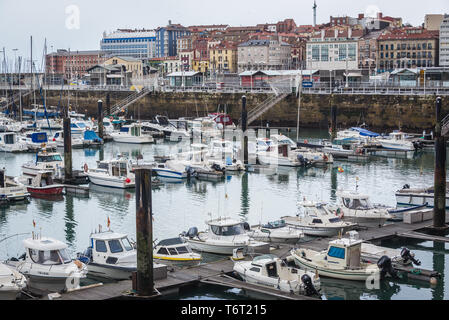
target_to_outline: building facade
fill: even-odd
[[[156,57],[172,57],[178,54],[177,42],[178,38],[188,36],[192,33],[188,29],[178,24],[173,24],[169,20],[169,25],[165,27],[161,27],[156,29]]]
[[[131,78],[142,78],[144,74],[144,69],[143,65],[142,60],[136,58],[130,57],[125,57],[115,56],[108,59],[103,63],[106,65],[120,65],[126,67],[123,69],[130,73]]]
[[[141,29],[143,30],[120,29],[108,35],[104,32],[100,45],[101,50],[112,56],[125,56],[144,59],[149,59],[155,57],[156,53],[156,34],[154,30],[149,30]]]
[[[380,72],[391,71],[397,68],[434,67],[439,65],[439,31],[431,31],[421,28],[409,27],[393,30],[389,33],[381,35],[378,39],[379,65]]]
[[[440,26],[439,52],[439,63],[440,67],[449,67],[449,15],[445,15],[445,17],[442,22]]]
[[[441,23],[442,23],[445,16],[444,14],[426,14],[424,20],[424,28],[430,31],[439,31]]]
[[[235,45],[223,43],[224,44],[217,45],[209,49],[210,61],[210,68],[211,72],[220,74],[227,73],[237,73],[238,69],[237,68],[237,48]]]

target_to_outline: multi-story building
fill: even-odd
[[[339,17],[330,17],[330,27],[339,26],[353,26],[360,25],[363,29],[372,30],[380,30],[386,28],[390,26],[395,27],[402,27],[402,18],[395,18],[387,16],[384,17],[382,13],[378,12],[376,16],[366,16],[363,13],[359,14],[357,18],[347,16]]]
[[[62,49],[58,49],[57,52],[46,55],[46,72],[51,80],[51,75],[63,75],[65,80],[76,79],[80,79],[83,75],[87,74],[87,70],[93,66],[104,62],[108,56],[106,52],[96,50],[88,51],[70,51]]]
[[[439,31],[441,23],[442,23],[445,16],[444,14],[426,14],[424,20],[424,28],[430,31]]]
[[[380,30],[375,30],[377,31],[372,31],[360,38],[358,42],[359,62],[359,69],[366,69],[370,71],[370,75],[376,72],[378,65],[378,46],[377,42],[379,37],[381,36],[384,31]]]
[[[238,71],[239,73],[246,70],[278,70],[287,69],[291,64],[291,46],[288,44],[277,40],[277,37],[272,37],[272,39],[260,40],[250,40],[239,45],[238,46]]]
[[[228,25],[223,24],[221,25],[207,25],[189,26],[188,29],[193,33],[195,33],[207,31],[207,32],[214,31],[224,31],[230,26]]]
[[[207,74],[210,69],[210,63],[208,58],[194,58],[192,62],[192,70],[196,72],[200,72],[204,74]]]
[[[306,59],[307,61],[307,69],[328,70],[358,70],[359,65],[358,44],[359,39],[363,36],[363,30],[353,30],[349,27],[323,29],[311,38],[307,43]]]
[[[214,73],[220,73],[218,74],[229,73],[237,73],[237,46],[233,44],[229,43],[222,43],[209,49],[210,61],[210,71]]]
[[[440,26],[439,55],[439,63],[440,67],[449,67],[449,15],[445,15],[445,16]]]
[[[140,30],[124,29],[120,29],[110,34],[104,33],[100,45],[101,50],[106,52],[112,56],[124,56],[146,59],[154,58],[156,54],[156,32],[153,30],[148,30],[144,29]]]
[[[131,74],[129,75],[133,78],[142,78],[144,74],[144,69],[143,65],[142,60],[137,58],[131,57],[125,57],[115,56],[108,59],[104,62],[104,65],[119,65],[124,66],[124,70],[125,70]]]
[[[172,57],[178,54],[177,42],[178,38],[190,35],[192,33],[186,28],[179,24],[172,24],[170,19],[167,27],[161,27],[156,29],[156,57]]]
[[[433,67],[438,66],[439,60],[439,31],[431,31],[421,28],[407,27],[393,30],[389,33],[383,34],[378,38],[378,55],[380,72],[389,71],[398,68]]]
[[[191,71],[193,66],[193,62],[194,56],[195,55],[193,50],[181,50],[178,54],[182,66],[182,70],[187,71]]]

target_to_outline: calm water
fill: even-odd
[[[335,202],[336,188],[355,188],[356,177],[359,178],[359,190],[370,195],[372,202],[395,206],[394,192],[406,184],[416,188],[433,185],[433,153],[421,153],[412,159],[378,158],[367,163],[337,162],[325,169],[312,168],[308,169],[280,168],[277,172],[230,175],[222,182],[217,183],[202,181],[163,184],[153,192],[154,230],[155,238],[162,239],[175,236],[195,225],[201,230],[206,228],[205,219],[222,215],[245,218],[251,224],[276,219],[285,215],[295,215],[298,211],[297,202],[305,199]],[[36,221],[36,231],[42,230],[42,234],[66,241],[74,254],[87,248],[90,233],[101,225],[105,226],[109,216],[112,230],[129,234],[135,240],[135,192],[93,186],[89,198],[79,198],[67,195],[57,201],[34,199],[28,204],[0,208],[0,238],[9,235],[33,231],[32,220]],[[424,283],[385,283],[381,289],[373,291],[366,290],[363,283],[338,281],[323,279],[323,296],[329,299],[447,299],[449,291],[445,282],[441,282],[434,289]],[[111,143],[106,144],[103,150],[73,150],[73,165],[77,170],[85,163],[94,168],[99,158],[109,159],[121,152],[128,152],[134,159],[140,152],[146,160],[152,160],[153,155],[162,155],[178,151],[178,144],[160,142],[142,147]],[[405,245],[416,252],[417,256],[423,263],[422,267],[445,273],[449,267],[445,245],[426,241],[409,243],[396,241],[383,244],[397,249]],[[19,165],[34,158],[34,154],[0,154],[0,166],[5,167],[8,175],[18,175],[22,172]],[[222,289],[210,292],[205,290],[185,294],[179,298],[194,299],[238,299],[238,291]],[[14,256],[23,251],[20,241],[24,236],[18,235],[0,243],[0,258]],[[327,137],[326,131],[301,130],[300,138],[311,140]],[[345,169],[343,173],[338,172],[339,165]]]

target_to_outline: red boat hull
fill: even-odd
[[[59,186],[57,187],[49,187],[41,188],[31,187],[27,187],[28,192],[32,194],[45,195],[61,195],[64,187]]]

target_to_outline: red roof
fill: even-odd
[[[379,37],[378,40],[399,40],[428,39],[439,39],[439,31],[431,31],[426,29],[414,28],[403,28],[394,30],[390,33],[384,34]],[[412,32],[414,31],[420,31],[418,32]]]

